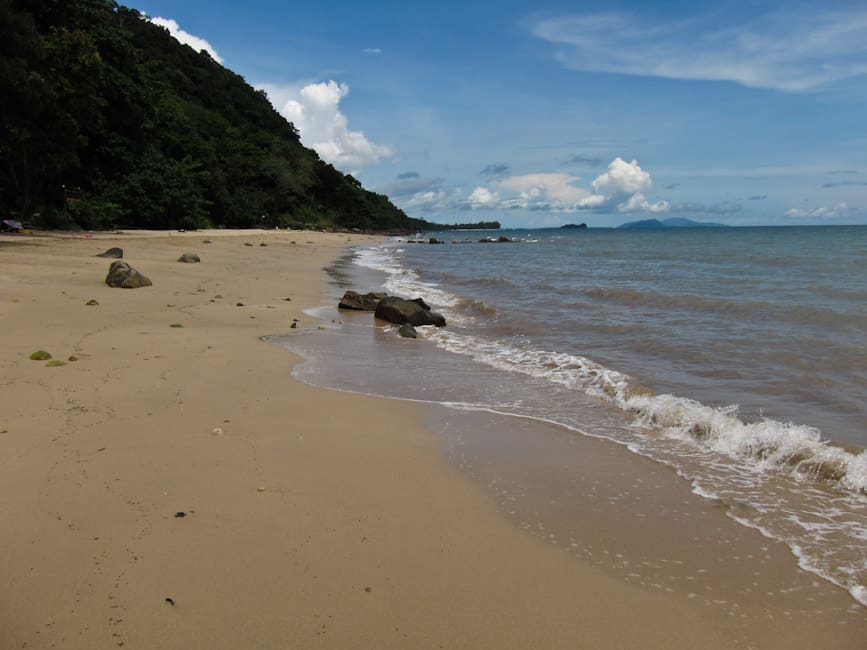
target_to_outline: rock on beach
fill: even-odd
[[[446,326],[445,317],[429,310],[423,300],[409,300],[393,296],[388,296],[379,301],[375,311],[375,317],[393,323],[401,325],[407,323],[417,326],[434,325],[438,327]]]
[[[108,286],[118,288],[139,288],[153,285],[151,280],[132,267],[127,262],[120,260],[112,262],[108,273],[106,277],[105,282]]]
[[[363,311],[375,311],[379,301],[386,297],[387,294],[380,292],[372,292],[364,294],[360,294],[354,291],[348,290],[339,301],[338,308],[341,309]]]

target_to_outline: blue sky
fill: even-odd
[[[861,2],[516,2],[344,2],[290,3],[268,0],[237,2],[145,0],[137,8],[198,49],[209,48],[222,63],[268,94],[277,109],[298,126],[303,142],[341,170],[355,174],[366,187],[386,194],[411,215],[441,223],[499,219],[505,226],[554,226],[575,221],[606,227],[637,219],[679,217],[737,225],[867,223],[867,3]]]

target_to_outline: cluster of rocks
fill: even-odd
[[[123,250],[117,247],[113,247],[97,255],[97,257],[116,259],[111,264],[105,282],[108,286],[118,288],[138,288],[152,286],[152,281],[123,260]],[[185,252],[177,261],[181,263],[197,263],[201,261],[198,254],[191,252]]]
[[[449,243],[454,244],[488,243],[516,243],[521,241],[518,239],[513,239],[503,236],[497,237],[488,237],[477,240],[453,240],[448,242],[432,237],[428,240],[414,239],[407,240],[406,243],[413,244],[425,244],[436,245]]]
[[[433,325],[442,328],[446,323],[445,318],[440,314],[431,310],[430,306],[421,298],[416,298],[411,300],[378,292],[360,294],[354,291],[346,291],[338,305],[339,309],[374,312],[375,317],[400,326],[398,332],[402,337],[417,338],[415,327],[420,326]]]

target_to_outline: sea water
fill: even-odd
[[[423,298],[448,319],[447,328],[419,328],[421,342],[399,348],[393,328],[373,328],[371,321],[351,318],[340,324],[339,378],[331,377],[339,388],[444,403],[456,409],[487,410],[555,423],[579,435],[613,440],[632,452],[674,469],[697,495],[723,503],[733,519],[789,546],[802,567],[849,591],[856,600],[867,606],[867,275],[867,227],[804,227],[796,228],[699,228],[654,230],[549,230],[437,233],[441,246],[396,240],[354,251],[343,270],[354,274],[354,287]],[[478,240],[502,234],[512,242],[482,243]],[[297,372],[315,375],[317,364],[312,360]],[[309,359],[325,353],[311,345]]]

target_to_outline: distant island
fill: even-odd
[[[708,222],[700,222],[685,218],[670,218],[662,220],[651,219],[628,222],[619,226],[620,229],[655,229],[678,228],[722,227],[728,227],[724,224]]]
[[[575,224],[569,223],[571,224],[566,224],[559,227],[562,229],[568,229],[572,230],[579,229],[587,229],[587,227],[586,223]]]
[[[428,222],[428,230],[437,231],[462,230],[498,230],[502,227],[499,221],[482,221],[474,223],[442,224]]]

